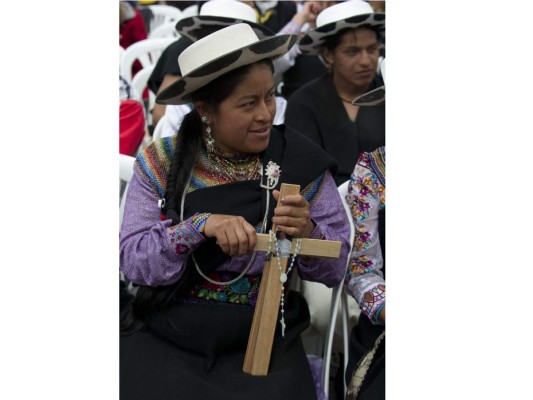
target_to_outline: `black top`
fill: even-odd
[[[309,55],[301,54],[296,57],[294,65],[283,74],[283,85],[280,94],[288,100],[294,92],[307,83],[321,76],[328,71],[327,70],[326,66],[322,63],[317,55]]]
[[[170,44],[162,53],[155,66],[153,71],[148,80],[147,84],[151,91],[156,94],[157,93],[165,75],[169,74],[174,75],[181,75],[181,71],[178,62],[178,57],[189,45],[193,43],[191,40],[185,37],[180,37],[178,40]]]
[[[299,132],[319,145],[338,162],[338,170],[334,176],[337,186],[349,179],[360,153],[364,151],[372,151],[381,146],[385,145],[385,104],[369,107],[364,106],[360,107],[355,122],[351,121],[334,87],[331,74],[327,73],[305,85],[292,95],[288,103],[285,115],[285,121],[287,136],[293,131]],[[381,77],[376,77],[369,90],[384,85]]]
[[[272,31],[277,33],[289,22],[296,13],[297,9],[296,3],[292,1],[278,1],[275,7],[268,10],[262,15],[259,16],[259,22],[268,28]],[[260,8],[256,6],[256,10],[260,13]],[[255,0],[253,4],[257,3]]]

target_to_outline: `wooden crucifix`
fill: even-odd
[[[262,279],[260,286],[243,366],[243,371],[252,375],[263,376],[268,374],[270,359],[281,298],[282,288],[281,274],[285,274],[288,258],[285,254],[281,259],[281,272],[276,258],[273,254],[265,263]],[[332,258],[338,258],[340,254],[341,242],[312,239],[301,239],[299,255],[314,256]],[[255,250],[260,251],[272,251],[269,234],[258,234]],[[300,185],[281,184],[279,200],[286,195],[300,194]],[[293,240],[290,251],[292,255],[296,247],[296,240]],[[271,228],[276,233],[276,225]]]

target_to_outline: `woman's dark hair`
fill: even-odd
[[[168,219],[172,219],[175,225],[180,222],[180,213],[181,199],[190,174],[195,164],[196,156],[200,150],[200,146],[205,146],[203,139],[203,126],[199,112],[195,108],[184,117],[178,132],[176,148],[167,178],[167,185],[165,193],[165,207],[163,211]],[[155,287],[144,286],[140,288],[129,309],[121,318],[121,333],[130,334],[142,328],[153,311],[164,311],[170,304],[171,299],[177,294],[183,293],[189,286],[192,281],[192,270],[187,264],[184,273],[180,280],[171,285]],[[272,60],[264,59],[252,64],[246,65],[221,76],[194,92],[191,96],[191,102],[202,101],[206,102],[213,112],[217,112],[221,102],[231,95],[233,91],[247,76],[254,65],[268,65],[273,74],[274,70]]]
[[[341,38],[345,33],[356,28],[346,28],[339,30],[336,34],[329,37],[324,41],[323,45],[328,51],[333,52],[335,48],[339,45]],[[378,43],[384,44],[384,37],[381,32],[383,32],[379,28],[374,26],[368,25],[363,25],[359,27],[368,28],[376,33]]]

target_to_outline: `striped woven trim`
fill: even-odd
[[[379,148],[368,154],[371,166],[383,186],[387,186],[385,184],[385,145]]]
[[[205,225],[207,218],[212,214],[210,213],[195,213],[192,217],[192,224],[196,229],[200,233],[204,234],[205,230]]]
[[[162,199],[164,196],[167,182],[166,181],[167,175],[170,169],[173,155],[176,148],[176,135],[173,136],[162,138],[154,142],[144,149],[140,155],[138,155],[135,165],[137,172],[143,176],[153,184]]]
[[[305,198],[306,202],[307,200],[310,204],[314,198],[319,191],[325,174],[321,174],[321,175],[309,184],[301,193],[301,195]]]

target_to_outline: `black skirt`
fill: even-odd
[[[200,400],[204,399],[257,400],[295,399],[308,400],[316,399],[316,391],[308,361],[299,334],[309,326],[309,311],[305,300],[299,293],[291,292],[285,307],[285,319],[287,326],[284,339],[281,335],[278,322],[268,376],[253,376],[242,372],[242,368],[254,311],[252,307],[210,302],[200,303],[181,302],[174,305],[165,315],[159,314],[153,317],[144,330],[120,339],[120,398],[124,400],[147,399],[154,400],[167,399]]]
[[[349,385],[353,373],[359,361],[369,350],[373,348],[375,342],[384,329],[384,325],[373,325],[367,317],[361,314],[358,324],[352,329],[349,340],[349,356],[348,363],[345,374],[347,385]],[[380,343],[370,366],[364,379],[356,400],[385,400],[385,337]]]

